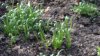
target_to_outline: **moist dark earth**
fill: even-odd
[[[99,46],[100,46],[100,16],[93,16],[89,17],[87,16],[77,15],[77,14],[72,12],[71,10],[75,2],[72,0],[55,0],[49,1],[50,0],[46,1],[45,0],[45,4],[44,2],[43,4],[45,11],[43,15],[42,14],[42,19],[50,19],[63,20],[65,16],[67,16],[72,17],[73,21],[73,25],[71,33],[72,45],[70,49],[67,49],[64,45],[64,43],[62,47],[63,51],[61,52],[61,56],[97,56],[97,51],[96,47]],[[30,40],[26,41],[28,42],[23,42],[23,40],[19,39],[15,44],[11,46],[9,45],[9,41],[8,37],[4,35],[2,31],[0,33],[0,56],[37,56],[40,52],[41,54],[41,52],[47,56],[50,56],[50,54],[55,54],[61,49],[54,50],[51,46],[47,49],[43,46],[41,46],[39,42],[32,39],[33,38],[35,37],[32,35],[30,35]],[[3,13],[0,8],[0,14]],[[38,3],[39,3],[39,1],[35,1]],[[98,7],[99,9],[99,4]],[[93,20],[94,19],[96,20]]]

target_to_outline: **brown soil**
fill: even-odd
[[[99,20],[100,16],[89,17],[78,15],[72,12],[71,9],[73,7],[74,1],[72,0],[68,1],[70,0],[55,0],[53,1],[45,1],[47,2],[44,7],[45,8],[45,12],[42,17],[44,19],[55,19],[60,20],[64,19],[65,16],[69,16],[69,17],[73,16],[73,28],[71,33],[72,43],[72,47],[69,49],[68,49],[63,45],[62,47],[63,51],[61,52],[61,56],[97,56],[97,52],[96,47],[99,46],[100,46],[100,18]],[[54,50],[51,46],[47,49],[43,46],[41,46],[39,42],[38,42],[33,39],[35,37],[31,36],[32,38],[26,42],[23,42],[23,39],[22,41],[20,40],[16,41],[18,42],[12,46],[9,46],[9,39],[6,37],[5,37],[3,33],[0,33],[0,56],[36,56],[41,52],[47,55],[47,56],[51,56],[49,55],[53,53],[55,54],[60,50],[58,49],[59,50]],[[94,19],[96,20],[91,20]]]

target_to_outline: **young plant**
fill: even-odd
[[[97,47],[97,55],[100,56],[100,47]]]
[[[42,31],[41,20],[39,23],[39,27],[40,37],[43,42],[44,44],[46,40],[46,39],[45,35],[43,29]]]
[[[60,48],[61,48],[61,47],[63,40],[64,34],[63,36],[63,31],[59,30],[58,32],[54,32],[53,35],[52,39],[53,37],[52,42],[53,40],[52,44],[55,49]]]
[[[65,25],[65,35],[66,39],[65,37],[66,41],[66,45],[68,49],[69,48],[71,47],[71,36],[70,31],[72,27],[72,18],[70,18],[70,21],[69,21],[69,17],[66,16],[65,19],[64,23]],[[68,24],[68,20],[69,22],[71,23],[69,24]],[[68,26],[70,25],[70,29]]]
[[[71,25],[70,26],[70,27],[69,28],[69,23],[70,22],[73,22],[68,20],[70,19],[67,17],[65,17],[65,21],[63,22],[57,23],[55,29],[54,33],[53,31],[52,44],[55,49],[60,48],[61,48],[62,42],[63,44],[63,39],[66,39],[66,44],[67,48],[70,48],[71,46],[71,38],[69,37],[71,37],[70,33],[70,29],[68,29],[71,28],[73,26]],[[70,23],[71,24],[73,24],[71,23]]]
[[[16,36],[14,36],[10,33],[9,32],[9,36],[11,36],[10,41],[11,39],[10,43],[11,45],[15,43],[16,41]]]
[[[24,33],[25,37],[24,39],[26,39],[24,40],[28,39],[29,35],[29,32],[35,28],[33,28],[35,24],[34,22],[39,18],[39,17],[42,12],[43,11],[34,7],[31,6],[33,5],[29,5],[22,3],[19,5],[17,5],[17,7],[13,9],[12,9],[9,11],[7,11],[9,12],[4,15],[5,16],[3,21],[4,25],[4,29],[5,35],[6,33],[9,37],[16,36],[14,37],[18,36],[22,31]],[[11,41],[13,41],[12,39]]]
[[[40,20],[39,23],[38,27],[39,25],[38,29],[39,27],[40,40],[41,38],[43,45],[44,43],[47,49],[50,44],[50,40],[48,39],[46,39],[44,31],[42,26],[43,22],[44,21]],[[48,22],[47,21],[47,23],[48,23]],[[44,27],[45,27],[45,26],[44,25]]]
[[[63,26],[62,28],[63,23],[57,23],[55,29],[54,33],[53,31],[52,43],[52,44],[55,49],[60,48],[61,48],[64,36],[64,31]]]
[[[97,14],[98,11],[96,5],[89,3],[87,3],[83,2],[85,3],[80,2],[79,5],[73,7],[75,8],[71,9],[76,13],[83,15],[93,16],[93,15]]]

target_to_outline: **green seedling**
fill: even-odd
[[[35,24],[35,22],[39,17],[41,14],[43,10],[35,8],[36,7],[32,7],[32,5],[21,3],[22,4],[18,4],[16,7],[16,8],[9,10],[8,13],[7,12],[4,16],[3,24],[4,22],[4,33],[8,35],[9,37],[13,37],[14,36],[15,37],[19,35],[21,31],[22,33],[23,31],[23,33],[25,37],[24,39],[27,40],[29,36],[30,31],[35,29],[33,28]],[[8,34],[13,34],[11,36]]]
[[[42,20],[40,20],[39,24],[39,28],[40,38],[42,41],[42,43],[44,43],[46,47],[47,49],[50,43],[50,41],[46,39],[44,31],[42,28]]]
[[[39,28],[41,39],[45,44],[46,39],[45,35],[43,29],[42,31],[41,23],[39,23]]]
[[[10,33],[9,32],[9,36],[11,36],[10,41],[11,39],[10,43],[11,45],[15,43],[16,41],[16,37],[14,36]]]
[[[85,15],[92,16],[96,14],[97,14],[98,11],[96,5],[89,3],[87,3],[83,2],[85,3],[80,2],[78,6],[73,6],[75,7],[71,10],[75,11],[73,12],[83,15],[81,14]]]
[[[97,55],[100,56],[100,47],[97,47]]]
[[[68,49],[69,48],[71,47],[71,36],[70,31],[68,27],[68,21],[69,19],[66,15],[65,20],[65,22],[64,23],[66,27],[65,28],[65,35],[66,39],[65,37],[66,41],[66,45]],[[70,18],[70,30],[72,27],[72,18]]]
[[[61,26],[61,24],[57,23],[55,30],[53,34],[52,40],[52,44],[55,49],[60,48],[61,48],[61,47],[63,40],[64,36],[64,32]]]
[[[63,41],[64,37],[66,40],[66,44],[67,48],[70,48],[71,46],[71,37],[69,28],[71,28],[73,26],[69,24],[73,24],[69,22],[73,22],[68,20],[70,19],[66,16],[65,19],[65,20],[66,21],[55,24],[56,26],[55,27],[55,31],[53,32],[52,43],[52,44],[55,49],[60,48],[61,48]],[[70,25],[70,26],[69,27],[69,25]]]

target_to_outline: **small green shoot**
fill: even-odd
[[[42,20],[40,20],[39,23],[38,27],[39,26],[40,39],[41,39],[43,44],[45,44],[45,45],[47,49],[50,43],[50,40],[46,39],[44,31],[42,28]]]
[[[70,30],[68,29],[73,26],[71,25],[69,24],[71,24],[73,23],[68,24],[70,23],[68,22],[73,22],[68,20],[70,19],[67,17],[65,17],[65,21],[63,22],[57,23],[55,27],[55,31],[53,32],[52,43],[52,44],[55,49],[60,48],[61,48],[63,41],[63,39],[66,39],[66,44],[67,48],[70,48],[71,46],[71,37]],[[69,26],[69,25],[71,26],[69,27]]]
[[[72,25],[72,18],[70,18],[70,28],[68,28],[68,24],[69,16],[68,18],[66,15],[64,24],[66,24],[65,27],[66,25],[65,30],[65,35],[66,39],[65,37],[66,41],[66,45],[68,49],[69,48],[71,47],[71,36],[70,32]]]
[[[97,47],[97,55],[100,56],[100,47]]]
[[[79,5],[73,7],[75,8],[71,9],[76,13],[83,15],[93,16],[93,15],[97,14],[98,11],[96,5],[89,3],[87,3],[83,2],[85,3],[80,2]]]
[[[39,30],[41,39],[43,42],[44,44],[46,40],[46,38],[44,32],[42,29],[41,23],[39,23]],[[40,20],[40,22],[41,22],[41,21]]]
[[[8,13],[7,12],[4,16],[3,24],[4,22],[4,33],[8,35],[8,36],[12,38],[13,36],[13,38],[19,35],[20,35],[20,34],[22,31],[25,37],[24,39],[27,40],[29,36],[30,31],[35,29],[33,28],[35,24],[35,22],[39,17],[41,14],[43,10],[39,9],[35,8],[37,7],[32,7],[32,5],[21,3],[22,4],[18,4],[16,8],[9,10]],[[10,34],[12,35],[9,35]]]

